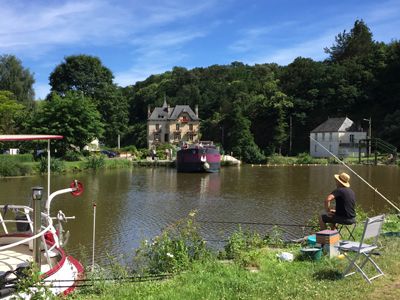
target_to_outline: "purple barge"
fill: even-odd
[[[177,152],[176,166],[178,172],[205,172],[212,173],[219,172],[221,164],[221,156],[217,147],[210,142],[200,142],[196,144],[187,145]]]

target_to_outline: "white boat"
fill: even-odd
[[[25,275],[24,270],[32,265],[40,266],[41,282],[45,287],[55,295],[67,295],[75,289],[78,280],[83,278],[84,269],[80,262],[65,252],[63,248],[67,239],[63,238],[62,223],[69,219],[74,219],[74,217],[66,217],[62,211],[58,211],[56,216],[51,217],[51,203],[56,196],[67,193],[71,193],[76,197],[84,191],[81,182],[73,181],[69,187],[50,194],[50,169],[48,169],[48,193],[44,212],[40,209],[43,187],[32,187],[32,197],[33,207],[21,205],[0,205],[0,299],[13,299],[18,292],[16,288],[16,282]],[[0,135],[0,142],[7,141],[42,140],[48,140],[48,164],[50,168],[50,140],[63,138],[62,136],[44,135]],[[31,289],[17,295],[20,297],[29,299],[35,293],[36,287],[32,287]]]

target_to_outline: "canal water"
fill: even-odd
[[[301,226],[307,223],[310,219],[323,210],[323,200],[336,186],[332,175],[346,170],[342,165],[314,166],[273,167],[257,166],[223,167],[220,173],[208,174],[191,174],[177,173],[175,169],[167,168],[138,168],[102,171],[103,172],[56,175],[52,177],[52,191],[67,187],[74,178],[84,183],[85,191],[83,195],[75,198],[70,195],[63,195],[55,198],[52,205],[53,215],[60,209],[68,216],[76,216],[75,220],[69,220],[65,227],[72,232],[67,249],[69,253],[79,257],[91,255],[93,215],[93,203],[96,203],[96,258],[99,263],[105,262],[106,253],[113,255],[131,254],[141,241],[158,235],[163,228],[186,216],[193,210],[197,211],[196,217],[202,235],[211,247],[218,248],[222,247],[228,236],[241,225],[243,229],[255,230],[264,235],[270,231],[273,224],[280,224],[285,238],[289,239],[303,236],[308,230]],[[387,166],[354,166],[354,170],[390,200],[399,205],[400,186],[400,168]],[[31,186],[46,185],[46,177],[37,176],[20,178],[0,178],[0,203],[27,204],[31,193]],[[379,212],[390,212],[390,206],[362,181],[352,174],[351,185],[357,196],[357,203],[364,209]]]

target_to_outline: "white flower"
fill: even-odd
[[[174,256],[174,255],[168,252],[169,253],[166,253],[167,256],[171,258],[175,257]]]

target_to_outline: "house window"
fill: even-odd
[[[330,143],[329,147],[329,151],[332,152],[332,145]]]
[[[180,124],[176,124],[176,131],[179,131],[180,129]]]
[[[188,134],[188,139],[189,141],[193,141],[193,134]]]
[[[317,153],[317,144],[315,144],[314,147],[314,152]]]
[[[160,141],[160,134],[154,134],[154,141]]]
[[[314,133],[314,139],[317,140],[317,133]]]
[[[332,132],[330,132],[329,135],[329,141],[332,141]]]
[[[157,131],[158,130],[160,129],[160,124],[156,124],[155,126]]]
[[[349,137],[350,139],[350,143],[354,143],[354,135],[352,134],[351,133]]]
[[[322,133],[322,141],[325,141],[325,133]]]

